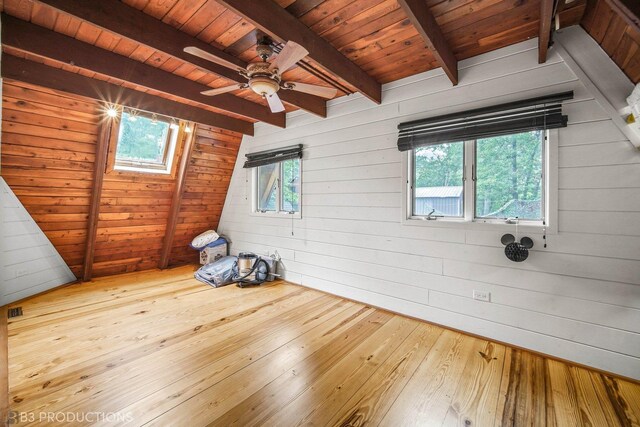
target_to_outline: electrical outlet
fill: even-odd
[[[481,301],[490,302],[490,298],[491,296],[490,292],[483,291],[473,290],[473,299]]]
[[[28,269],[24,268],[19,268],[15,270],[15,277],[19,277],[27,275],[29,273]]]

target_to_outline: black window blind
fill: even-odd
[[[291,159],[302,158],[302,151],[303,147],[302,144],[295,145],[277,149],[269,150],[246,154],[246,160],[243,167],[246,168],[251,168],[276,163]]]
[[[559,128],[567,126],[567,116],[562,114],[562,101],[573,98],[573,91],[569,91],[552,95],[534,98],[430,118],[402,123],[398,126],[399,134],[397,145],[400,151],[407,151],[415,148],[437,144],[462,141],[530,131],[534,130]]]

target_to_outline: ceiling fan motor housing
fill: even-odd
[[[280,77],[278,73],[271,70],[269,68],[271,64],[267,62],[255,62],[249,64],[247,68],[247,75],[249,78],[249,86],[256,94],[263,96],[271,96],[279,90],[280,86]]]
[[[273,49],[272,49],[270,41],[266,40],[262,40],[256,47],[256,51],[259,57],[261,57],[265,62],[273,53]]]

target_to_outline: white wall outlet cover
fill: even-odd
[[[29,270],[25,268],[19,268],[15,270],[15,276],[18,277],[24,276],[28,274],[29,274]]]
[[[473,293],[473,299],[481,301],[490,302],[490,298],[491,296],[490,292],[474,290]]]

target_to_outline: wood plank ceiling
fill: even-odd
[[[265,28],[256,28],[256,22],[227,8],[224,1],[210,0],[101,0],[90,2],[67,0],[5,0],[1,7],[6,14],[96,47],[96,56],[107,50],[120,57],[117,67],[92,65],[90,50],[82,54],[81,49],[39,50],[15,40],[3,40],[4,52],[68,71],[251,122],[264,121],[280,126],[285,126],[284,116],[269,113],[263,99],[248,89],[238,90],[229,94],[208,98],[198,95],[201,88],[227,86],[239,77],[231,70],[221,70],[220,66],[206,63],[181,52],[182,43],[192,40],[215,49],[241,65],[256,60],[255,42]],[[384,83],[442,66],[453,81],[458,81],[454,62],[537,36],[549,28],[548,20],[550,0],[391,0],[274,0],[280,7],[345,56],[378,83]],[[586,6],[587,13],[581,23],[636,83],[639,79],[640,69],[637,52],[640,37],[637,20],[633,26],[633,0],[559,0],[562,27],[579,23]],[[307,58],[285,74],[284,79],[337,87],[339,97],[359,89],[343,75],[333,74],[314,60]],[[324,100],[310,95],[281,91],[287,111],[303,108],[320,115],[325,115]],[[434,26],[421,25],[412,11],[424,4],[428,7],[426,19],[435,19],[438,29],[426,35],[423,30]],[[112,20],[100,17],[89,19],[79,11],[110,7]],[[138,34],[112,27],[137,20],[143,23]],[[170,44],[170,30],[180,34],[179,43],[169,49],[162,47]],[[132,70],[135,63],[147,65],[129,76],[121,70]],[[32,34],[30,28],[22,26],[18,33]],[[546,18],[540,25],[541,6]],[[158,84],[172,76],[171,84]],[[144,34],[151,24],[154,31]],[[163,29],[162,37],[153,34]],[[543,61],[545,46],[540,47]],[[626,16],[620,11],[632,11]]]
[[[284,116],[268,114],[264,100],[250,90],[238,90],[229,94],[205,99],[197,93],[209,87],[227,86],[239,78],[234,72],[189,56],[181,51],[183,42],[203,43],[241,65],[257,59],[255,48],[257,39],[265,28],[225,7],[225,1],[205,0],[100,0],[89,2],[69,0],[4,0],[4,13],[44,28],[72,38],[96,47],[96,56],[107,50],[121,57],[116,68],[94,63],[90,51],[79,49],[37,49],[19,40],[3,40],[3,52],[68,71],[251,122],[264,121],[284,127]],[[537,36],[539,32],[541,0],[423,0],[399,3],[395,0],[273,0],[309,29],[314,37],[319,36],[345,56],[379,85],[443,65],[455,83],[457,74],[454,62]],[[328,71],[327,66],[307,57],[283,76],[288,80],[338,87],[340,96],[359,90],[368,93],[345,74],[338,75]],[[303,108],[320,115],[325,115],[325,100],[309,95],[281,90],[287,111]],[[426,14],[434,18],[440,31],[418,31],[407,14],[407,3],[420,7],[424,1]],[[578,23],[586,0],[573,0],[571,17],[565,19],[565,25]],[[132,69],[134,63],[147,65],[141,70],[137,69],[128,76],[122,69]],[[91,9],[109,8],[110,14],[91,13]],[[158,83],[171,75],[175,75],[171,85]],[[267,21],[268,33],[281,31]],[[23,26],[20,33],[36,31]],[[40,32],[41,39],[48,34]]]
[[[587,9],[581,23],[587,31],[600,45],[603,49],[631,80],[636,84],[640,82],[640,19],[640,2],[636,0],[589,0]]]

